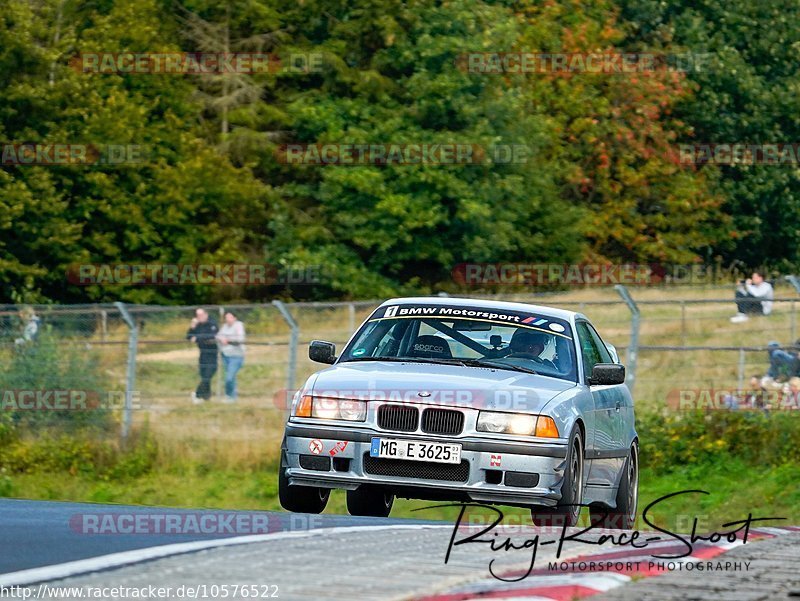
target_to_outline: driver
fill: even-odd
[[[546,346],[549,338],[547,334],[539,332],[519,328],[513,334],[509,345],[510,351],[509,357],[515,357],[533,359],[539,361],[543,361],[540,357]]]

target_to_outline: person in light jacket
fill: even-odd
[[[22,337],[15,339],[15,344],[19,346],[20,345],[32,344],[37,340],[40,328],[40,319],[36,314],[34,309],[30,306],[26,306],[21,309],[19,315],[24,325],[23,330]]]
[[[229,311],[224,315],[224,322],[217,335],[217,339],[219,343],[224,367],[225,402],[231,403],[236,401],[238,397],[237,380],[237,374],[244,364],[245,346],[245,331],[244,324],[238,319],[234,313]]]
[[[740,323],[748,321],[750,314],[763,315],[768,315],[772,312],[774,294],[773,287],[769,282],[765,281],[762,273],[754,271],[751,277],[744,282],[740,282],[735,294],[735,300],[737,307],[737,314],[729,320],[734,323]]]

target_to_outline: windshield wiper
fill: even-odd
[[[538,372],[530,368],[522,366],[506,364],[495,360],[483,358],[485,359],[471,359],[463,360],[463,363],[468,366],[489,367],[494,367],[496,368],[522,372],[536,375]]]
[[[511,365],[489,359],[460,359],[409,357],[357,357],[341,361],[345,362],[376,361],[441,364],[462,366],[479,367],[488,367],[520,372],[537,375],[537,371],[523,366]]]
[[[443,358],[439,359],[434,358],[412,357],[358,357],[344,360],[343,362],[374,361],[401,362],[419,363],[442,364],[464,366],[468,365],[464,360]]]

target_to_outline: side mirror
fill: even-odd
[[[625,367],[620,364],[599,363],[594,366],[590,377],[588,380],[588,385],[612,385],[623,384],[625,380]]]
[[[605,343],[605,345],[610,354],[612,358],[614,363],[619,364],[620,362],[618,351],[614,345],[609,343]]]
[[[336,349],[335,344],[326,341],[316,340],[312,340],[309,346],[309,359],[316,362],[327,364],[333,364],[336,360]]]

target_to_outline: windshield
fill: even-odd
[[[378,309],[364,324],[342,354],[340,361],[401,361],[452,364],[470,367],[483,367],[539,374],[576,382],[577,373],[571,327],[567,321],[543,315],[512,311],[442,305],[395,305]]]

